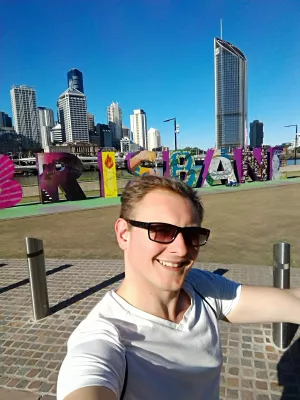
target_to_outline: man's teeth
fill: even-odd
[[[158,260],[160,264],[161,264],[168,267],[177,268],[182,266],[184,264],[182,263],[175,263],[167,262],[159,260]]]

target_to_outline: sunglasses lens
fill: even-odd
[[[176,236],[177,230],[176,226],[171,225],[163,223],[151,223],[149,226],[149,235],[151,240],[156,242],[163,243],[167,244],[172,242]],[[205,245],[208,239],[209,233],[206,229],[197,227],[186,227],[182,231],[186,244],[192,246],[197,247]]]
[[[150,223],[149,231],[150,239],[157,242],[164,243],[168,243],[172,242],[176,232],[176,227],[166,224],[160,223],[162,224],[156,223],[152,223],[151,225]]]
[[[208,237],[208,233],[204,230],[200,228],[196,227],[190,227],[185,229],[184,234],[184,238],[187,244],[197,247],[205,245],[207,241]]]

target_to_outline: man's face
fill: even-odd
[[[119,219],[116,224],[116,230],[118,242],[120,246],[124,251],[126,274],[128,278],[136,284],[142,287],[148,287],[168,291],[176,291],[180,289],[187,273],[191,268],[198,254],[199,248],[186,244],[180,232],[171,244],[161,244],[150,240],[148,236],[148,230],[136,227],[132,227],[126,221]],[[143,200],[136,205],[132,219],[143,222],[160,222],[167,223],[181,227],[199,226],[200,222],[196,209],[191,201],[174,193],[162,190],[155,190],[146,195]],[[173,266],[162,265],[166,263]]]

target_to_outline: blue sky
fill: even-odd
[[[36,88],[38,105],[56,109],[57,98],[67,87],[67,71],[72,68],[79,68],[83,73],[89,111],[94,114],[96,122],[106,123],[106,107],[113,101],[118,101],[123,109],[123,123],[129,127],[129,117],[133,109],[142,108],[147,112],[148,128],[153,127],[161,131],[163,145],[173,147],[172,123],[162,123],[164,119],[176,117],[180,126],[178,141],[179,147],[196,146],[206,149],[215,145],[213,37],[220,33],[220,18],[223,18],[223,38],[238,46],[248,58],[248,122],[258,118],[265,123],[265,143],[276,144],[291,140],[295,134],[293,128],[282,128],[287,124],[300,124],[299,91],[300,87],[299,38],[300,0],[87,0],[0,0],[1,16],[0,40],[0,110],[12,115],[9,90],[13,84],[25,84]]]

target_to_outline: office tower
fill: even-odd
[[[131,129],[133,136],[133,142],[139,145],[142,149],[147,149],[147,124],[146,113],[141,109],[136,109],[138,110],[134,110],[134,114],[130,116],[130,121]]]
[[[37,107],[38,111],[39,119],[40,126],[47,126],[51,128],[54,127],[55,124],[54,119],[54,114],[53,110],[45,107]]]
[[[62,124],[58,123],[50,130],[50,137],[51,143],[55,143],[53,144],[59,143],[63,143],[64,141],[64,139],[61,125]]]
[[[140,150],[140,146],[137,144],[132,142],[129,137],[123,137],[120,141],[120,143],[121,153],[126,154],[130,152],[135,152]]]
[[[87,112],[86,99],[85,95],[76,89],[72,89],[68,88],[58,99],[58,104],[61,127],[62,127],[63,136],[68,143],[81,142],[89,142],[88,126],[87,119]]]
[[[112,142],[112,134],[108,125],[106,124],[102,124],[98,123],[95,127],[95,131],[93,135],[90,135],[90,143],[98,145],[100,147],[113,147]]]
[[[0,128],[2,127],[11,128],[12,126],[12,121],[11,117],[7,116],[9,115],[1,111],[0,112]]]
[[[88,112],[87,111],[87,115],[88,127],[89,135],[93,135],[95,131],[94,115]]]
[[[24,135],[28,139],[32,141],[33,146],[37,145],[41,143],[39,124],[37,107],[36,100],[36,91],[32,88],[24,85],[18,86],[14,85],[10,91],[12,107],[14,123],[14,127],[17,133]]]
[[[120,141],[122,137],[122,110],[117,102],[112,102],[110,106],[107,109],[107,119],[110,130],[112,134],[112,144],[116,149],[120,149]]]
[[[255,148],[256,147],[261,147],[263,143],[264,132],[263,129],[263,123],[258,121],[259,120],[254,120],[254,121],[250,123],[250,146]]]
[[[247,89],[247,60],[244,54],[235,46],[228,42],[215,37],[214,42],[215,83],[215,101],[216,123],[216,148],[222,150],[231,152],[233,148],[246,146],[248,141],[247,132],[247,101],[248,96]]]
[[[122,138],[127,138],[125,137],[130,138],[131,138],[131,134],[130,129],[124,126],[122,128]]]
[[[45,147],[50,145],[51,143],[51,130],[54,126],[54,115],[53,110],[45,107],[37,107],[38,111],[39,123],[41,135],[42,148],[45,149]]]
[[[152,151],[154,149],[161,147],[161,140],[160,133],[157,129],[153,128],[150,128],[148,131],[147,135],[148,143],[148,150]]]
[[[77,69],[72,69],[67,73],[68,87],[68,88],[72,89],[76,89],[80,91],[82,93],[84,93],[83,78],[82,72]]]

